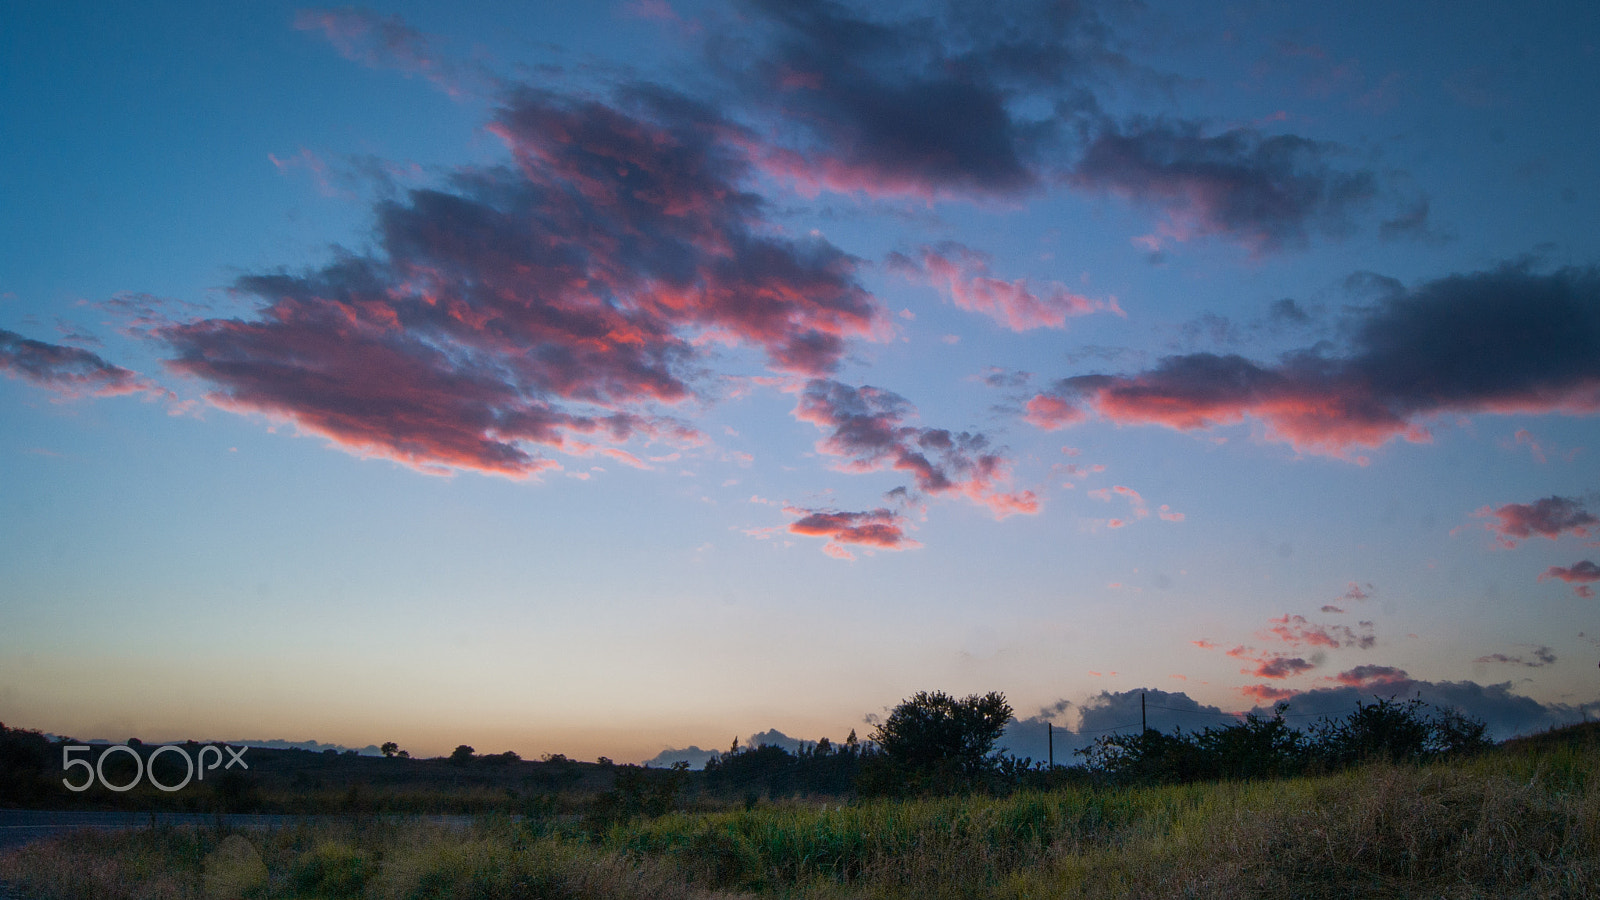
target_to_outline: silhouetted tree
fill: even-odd
[[[474,759],[475,748],[464,744],[458,746],[451,754],[449,758],[450,762],[455,764],[462,765],[469,763]]]
[[[920,692],[898,705],[876,729],[872,739],[882,752],[864,768],[857,788],[864,793],[948,793],[983,786],[996,767],[990,754],[1013,713],[1003,694],[995,692],[958,699],[942,692]]]
[[[712,757],[705,765],[704,778],[707,789],[721,794],[742,795],[752,803],[763,794],[772,799],[799,794],[843,795],[850,792],[865,753],[853,733],[844,745],[837,745],[826,737],[813,744],[802,743],[794,753],[776,745],[740,746],[736,739],[729,751]]]

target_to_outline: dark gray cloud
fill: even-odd
[[[643,766],[658,768],[667,768],[678,762],[686,762],[691,769],[698,770],[703,769],[709,760],[720,755],[720,751],[700,748],[696,744],[683,749],[673,748],[664,749],[654,757],[643,761]]]
[[[697,745],[682,749],[670,748],[645,761],[643,765],[655,767],[667,767],[678,761],[688,762],[691,769],[702,769],[709,759],[726,751],[700,749]],[[741,748],[748,747],[772,746],[779,747],[790,753],[796,753],[803,746],[814,747],[818,741],[791,737],[776,728],[753,734],[742,740],[736,737],[732,743],[737,743]],[[830,743],[837,745],[841,743],[830,738]]]
[[[1403,669],[1369,664],[1340,674],[1341,685],[1302,692],[1286,691],[1287,721],[1296,728],[1307,729],[1321,717],[1342,717],[1355,710],[1358,703],[1373,703],[1377,698],[1407,700],[1416,697],[1436,706],[1456,709],[1486,722],[1491,736],[1497,740],[1582,721],[1600,708],[1600,699],[1586,704],[1544,703],[1512,693],[1510,683],[1484,685],[1473,682],[1431,682],[1412,679]],[[1003,750],[1042,761],[1046,755],[1046,723],[1054,723],[1055,760],[1060,765],[1082,761],[1071,753],[1110,733],[1135,734],[1140,728],[1141,694],[1150,728],[1168,733],[1177,727],[1189,732],[1236,723],[1240,714],[1194,700],[1185,693],[1138,689],[1122,692],[1102,692],[1077,705],[1063,699],[1037,715],[1012,722],[999,744]],[[1070,732],[1062,727],[1076,706],[1082,718]],[[1274,705],[1266,703],[1247,711],[1270,717]]]
[[[1141,694],[1145,705],[1144,713],[1150,728],[1167,732],[1180,727],[1187,731],[1237,721],[1237,717],[1215,706],[1201,704],[1184,693],[1152,689],[1121,692],[1103,691],[1078,704],[1062,700],[1031,717],[1015,721],[1008,726],[1000,742],[1001,748],[1016,755],[1043,761],[1047,753],[1047,722],[1054,725],[1055,762],[1060,766],[1082,762],[1072,751],[1090,746],[1097,737],[1112,733],[1138,733],[1141,720]],[[1079,712],[1079,722],[1072,723],[1070,712],[1075,707]],[[1065,726],[1073,724],[1070,732]]]
[[[984,384],[996,388],[1016,388],[1025,386],[1033,378],[1033,373],[1026,371],[1009,369],[998,366],[988,366],[980,377]]]
[[[1206,312],[1178,326],[1178,337],[1170,346],[1175,350],[1193,350],[1205,345],[1232,348],[1250,344],[1269,337],[1276,337],[1288,332],[1304,332],[1317,324],[1317,317],[1291,298],[1283,298],[1268,305],[1264,313],[1239,321],[1211,312]]]
[[[1285,355],[1277,363],[1261,363],[1236,355],[1197,353],[1162,358],[1153,369],[1132,375],[1085,375],[1063,379],[1028,402],[1029,421],[1046,428],[1063,427],[1094,414],[1121,424],[1159,424],[1182,430],[1205,429],[1253,418],[1267,425],[1267,438],[1289,442],[1301,450],[1342,456],[1355,447],[1377,447],[1394,438],[1428,441],[1427,419],[1447,413],[1540,413],[1593,414],[1600,411],[1600,271],[1590,266],[1537,274],[1524,262],[1487,271],[1436,279],[1409,290],[1366,278],[1365,285],[1384,292],[1377,304],[1352,318],[1348,351],[1338,356],[1324,343]]]
[[[1385,241],[1410,240],[1433,244],[1445,243],[1453,238],[1450,232],[1440,228],[1430,220],[1430,201],[1424,197],[1416,200],[1392,218],[1384,220],[1379,225],[1379,237]]]
[[[951,3],[924,13],[891,18],[878,7],[855,7],[826,0],[748,0],[741,6],[764,31],[752,46],[727,35],[711,40],[709,49],[714,60],[751,59],[750,65],[732,67],[731,78],[754,108],[773,115],[779,138],[759,151],[764,166],[805,186],[875,195],[1015,195],[1039,187],[1040,149],[1053,142],[1058,114],[1095,106],[1085,87],[1096,71],[1127,65],[1109,46],[1109,33],[1089,4],[1032,1],[1002,4]],[[1018,111],[1019,100],[1044,96],[1051,112],[1029,118]]]
[[[1351,212],[1377,195],[1377,176],[1366,170],[1345,171],[1332,165],[1336,147],[1294,135],[1267,136],[1252,129],[1238,128],[1207,136],[1198,122],[1138,119],[1121,126],[1105,124],[1069,174],[1070,183],[1084,189],[1108,192],[1161,211],[1167,218],[1161,229],[1175,240],[1217,234],[1261,254],[1303,247],[1312,232],[1340,233],[1348,229]]]
[[[1600,709],[1600,701],[1579,705],[1559,703],[1548,704],[1512,693],[1510,682],[1484,685],[1472,681],[1432,682],[1413,679],[1397,669],[1398,675],[1383,681],[1369,679],[1365,685],[1322,688],[1296,694],[1288,700],[1290,712],[1299,716],[1344,715],[1353,710],[1358,701],[1370,703],[1377,697],[1404,700],[1416,697],[1436,706],[1456,709],[1487,722],[1491,737],[1501,739],[1585,720],[1585,709]]]

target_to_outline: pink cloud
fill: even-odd
[[[1554,540],[1566,532],[1581,537],[1589,537],[1600,520],[1586,510],[1581,499],[1552,496],[1528,504],[1512,503],[1495,508],[1484,506],[1472,514],[1476,517],[1494,519],[1484,524],[1486,528],[1496,533],[1498,541],[1505,548],[1514,548],[1522,540],[1538,535]]]
[[[160,324],[152,332],[177,352],[169,367],[207,382],[217,406],[286,420],[355,454],[384,456],[429,471],[460,468],[520,478],[558,466],[539,450],[637,460],[637,453],[617,445],[637,441],[694,444],[705,439],[666,413],[698,396],[695,383],[712,343],[754,346],[776,372],[809,377],[832,371],[850,339],[875,339],[884,333],[885,312],[855,280],[856,261],[820,239],[791,241],[772,235],[757,199],[739,187],[749,168],[726,138],[733,127],[709,110],[666,92],[630,94],[625,107],[525,91],[511,95],[488,128],[506,143],[515,167],[462,170],[447,190],[418,190],[376,207],[380,255],[347,255],[317,271],[241,277],[235,289],[264,303],[252,319],[198,319]]]
[[[962,309],[983,314],[1013,331],[1021,332],[1036,328],[1064,328],[1067,317],[1086,315],[1101,310],[1120,310],[1113,301],[1097,301],[1072,292],[1057,281],[1036,289],[1024,278],[1007,281],[993,277],[989,270],[990,257],[955,242],[947,242],[936,247],[923,247],[917,261],[897,253],[890,255],[891,266],[908,275],[928,279],[948,292],[956,306]]]
[[[1111,487],[1092,490],[1087,492],[1089,497],[1102,501],[1109,502],[1113,493],[1124,497],[1128,500],[1133,518],[1137,520],[1148,517],[1149,511],[1143,497],[1134,489],[1121,485],[1116,485]],[[1125,520],[1118,518],[1110,519],[1109,528],[1119,528],[1127,524]],[[1162,518],[1167,518],[1167,514],[1163,514]]]
[[[1587,585],[1600,580],[1600,566],[1589,560],[1582,560],[1569,567],[1552,566],[1538,577],[1539,582],[1554,578],[1574,585],[1573,590],[1576,595],[1582,598],[1589,599],[1595,596],[1594,589]]]
[[[784,511],[799,518],[788,525],[788,531],[793,534],[829,538],[823,550],[830,555],[845,559],[853,558],[846,544],[880,550],[898,550],[919,547],[920,543],[906,536],[904,529],[906,521],[902,515],[884,508],[861,512],[849,512],[786,507]]]
[[[1542,464],[1548,462],[1543,448],[1530,432],[1525,429],[1519,429],[1514,436],[1517,444],[1529,446],[1533,459]]]
[[[1087,419],[1087,413],[1062,398],[1045,394],[1039,394],[1029,399],[1026,405],[1025,421],[1045,430],[1055,430]]]
[[[1300,692],[1292,689],[1276,687],[1264,684],[1242,686],[1238,689],[1240,693],[1250,700],[1262,705],[1272,703],[1294,697]]]
[[[1566,462],[1571,462],[1584,451],[1582,447],[1563,448],[1539,440],[1526,429],[1520,429],[1515,432],[1511,443],[1503,443],[1502,446],[1527,446],[1533,459],[1540,464],[1545,464],[1552,456]]]

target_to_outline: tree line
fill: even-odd
[[[1325,717],[1301,731],[1284,720],[1288,704],[1280,704],[1269,717],[1250,713],[1238,722],[1186,732],[1181,729],[1105,735],[1077,753],[1083,758],[1076,766],[1052,766],[995,750],[1014,711],[999,691],[959,698],[943,692],[919,692],[896,706],[864,742],[852,731],[844,742],[803,743],[794,751],[768,744],[738,745],[712,758],[698,776],[680,764],[667,771],[599,762],[612,776],[612,787],[593,801],[597,822],[655,815],[677,806],[683,791],[741,799],[747,804],[799,795],[915,796],[982,792],[1000,794],[1023,788],[1047,788],[1069,783],[1175,783],[1229,779],[1259,779],[1328,772],[1375,759],[1416,762],[1475,753],[1490,746],[1484,722],[1413,699],[1405,701],[1376,698],[1342,717]],[[0,726],[0,801],[32,806],[61,795],[58,750],[42,734]],[[540,785],[548,791],[571,789],[579,779],[578,765],[557,754],[540,766]],[[447,760],[458,766],[506,766],[520,761],[515,753],[479,755],[463,744]],[[382,747],[385,757],[405,756],[392,742]]]
[[[815,794],[882,796],[983,792],[1002,793],[1022,787],[1042,788],[1066,782],[1115,783],[1180,783],[1212,780],[1273,778],[1328,772],[1369,761],[1416,762],[1472,754],[1491,746],[1485,723],[1452,709],[1439,709],[1421,701],[1375,698],[1342,717],[1323,717],[1303,731],[1284,721],[1288,703],[1280,703],[1269,717],[1251,713],[1238,722],[1187,732],[1181,729],[1105,735],[1077,753],[1082,759],[1076,766],[1053,766],[994,750],[1014,712],[1001,692],[958,698],[943,692],[921,692],[899,704],[864,743],[852,733],[844,745],[821,741],[792,752],[774,745],[735,746],[706,764],[703,783],[708,791],[754,798]]]

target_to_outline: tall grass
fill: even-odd
[[[1316,778],[1117,789],[1084,787],[983,797],[820,804],[782,803],[745,810],[675,814],[602,827],[565,818],[484,820],[466,831],[372,819],[245,834],[259,853],[266,879],[241,893],[255,898],[547,898],[759,896],[807,898],[1310,898],[1600,897],[1600,747],[1563,744],[1431,766],[1374,764]],[[0,876],[43,898],[205,898],[206,875],[229,832],[167,828],[117,834],[80,834],[32,846],[0,860]]]

